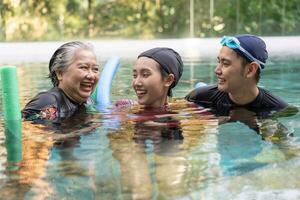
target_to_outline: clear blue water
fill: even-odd
[[[15,128],[21,125],[22,138],[10,141],[5,139],[3,119],[1,117],[0,156],[0,193],[2,199],[300,199],[300,113],[290,116],[257,120],[260,130],[259,134],[241,121],[253,120],[248,116],[243,115],[244,120],[227,123],[225,117],[217,118],[199,108],[189,107],[180,99],[170,105],[172,113],[144,119],[138,112],[139,108],[131,108],[110,112],[89,112],[54,125],[40,125],[29,122],[11,122]],[[282,97],[289,103],[300,108],[300,86],[299,82],[300,62],[298,58],[280,58],[272,58],[261,79],[260,85]],[[50,88],[50,82],[45,79],[48,70],[46,63],[25,63],[18,67],[18,74],[20,86],[21,107],[38,92]],[[216,63],[214,59],[197,61],[186,61],[183,76],[174,93],[177,98],[183,97],[200,81],[213,84],[216,80],[213,71]],[[113,84],[112,93],[112,100],[135,97],[130,86],[132,61],[123,60]],[[294,136],[285,136],[292,133]]]

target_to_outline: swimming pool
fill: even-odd
[[[14,141],[5,141],[4,122],[1,117],[0,156],[1,167],[0,172],[0,194],[3,199],[144,199],[300,199],[300,140],[300,113],[291,116],[258,120],[260,128],[259,134],[241,121],[226,123],[226,117],[217,118],[199,108],[185,106],[184,102],[178,100],[171,104],[171,112],[141,120],[137,108],[120,110],[112,112],[89,112],[59,123],[42,125],[25,122],[14,122],[22,125],[22,139]],[[300,73],[300,58],[274,57],[264,71],[260,85],[283,97],[287,102],[300,108],[300,86],[298,82]],[[21,107],[38,92],[50,88],[50,82],[45,80],[48,68],[46,63],[24,63],[18,70],[20,85]],[[186,60],[183,76],[180,83],[174,91],[175,97],[184,97],[199,80],[211,84],[216,81],[214,75],[215,59],[204,59],[202,60]],[[130,86],[132,61],[123,59],[112,88],[112,99],[135,98]]]

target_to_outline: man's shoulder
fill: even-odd
[[[186,97],[186,99],[193,98],[191,99],[196,98],[202,95],[211,95],[217,92],[221,92],[218,89],[217,85],[206,85],[208,86],[203,86],[193,89]]]
[[[213,96],[219,96],[222,92],[218,90],[218,89],[217,85],[209,85],[207,86],[203,86],[195,89],[190,92],[185,98],[188,101],[196,103],[207,101],[213,101],[211,100],[215,97]]]
[[[283,99],[278,96],[274,95],[273,93],[266,89],[259,87],[260,94],[259,96],[261,104],[266,107],[271,108],[275,110],[280,110],[286,108],[288,105]]]

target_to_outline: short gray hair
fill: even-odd
[[[72,41],[64,44],[57,49],[52,56],[49,63],[49,73],[48,77],[50,78],[52,83],[54,87],[58,86],[59,82],[57,77],[56,74],[57,71],[62,71],[66,70],[69,65],[73,62],[76,51],[80,49],[87,50],[92,52],[95,54],[92,44],[84,42],[78,41]]]

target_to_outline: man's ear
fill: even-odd
[[[170,87],[175,80],[175,78],[174,74],[168,74],[168,75],[165,79],[165,85],[166,87]]]
[[[56,71],[55,73],[58,80],[61,81],[62,79],[62,71]]]
[[[250,78],[251,77],[255,77],[256,73],[259,69],[259,64],[255,62],[250,62],[252,63],[249,63],[246,69],[246,76]]]

